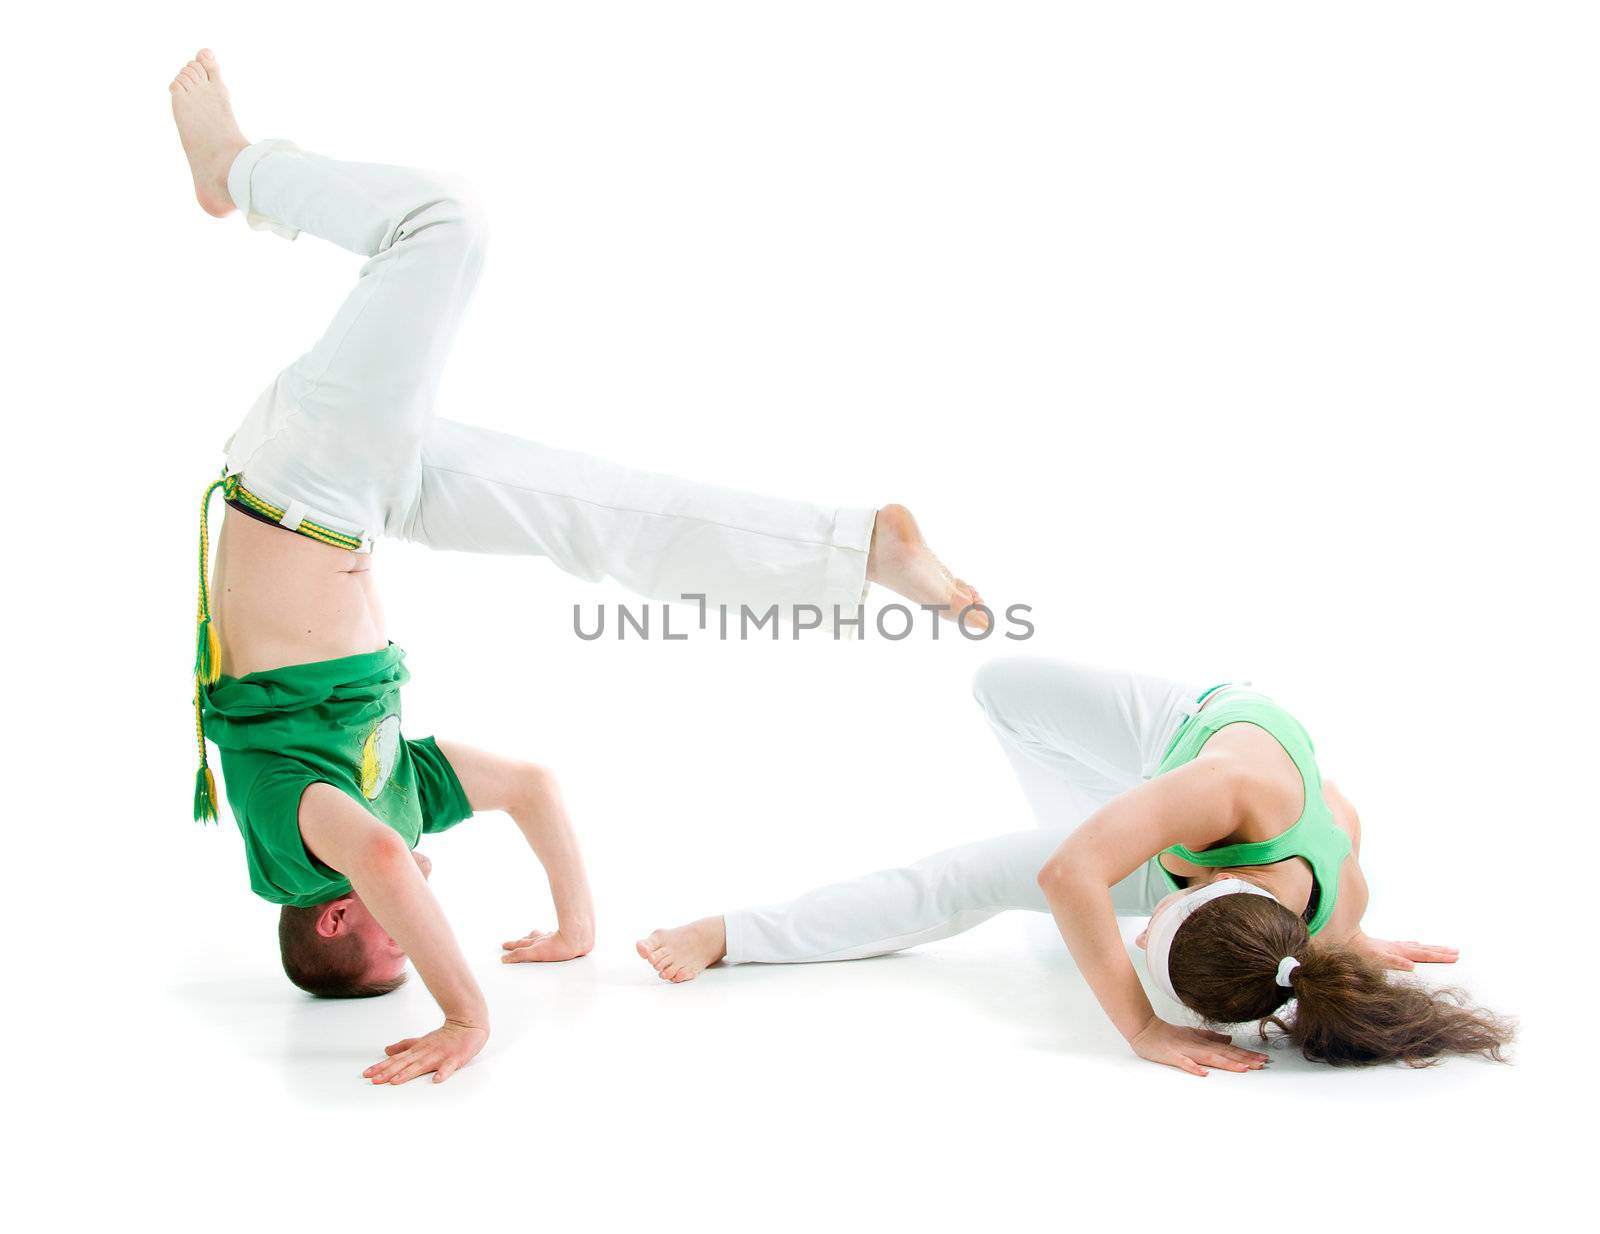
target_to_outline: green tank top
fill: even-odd
[[[1238,843],[1196,852],[1178,844],[1163,850],[1195,865],[1211,868],[1264,865],[1299,856],[1310,865],[1316,888],[1316,906],[1307,926],[1313,936],[1326,924],[1335,909],[1342,863],[1352,848],[1350,837],[1335,821],[1322,795],[1322,785],[1311,739],[1302,726],[1282,708],[1262,695],[1241,691],[1230,694],[1189,717],[1179,727],[1155,774],[1159,775],[1194,760],[1214,733],[1231,724],[1250,723],[1273,735],[1300,771],[1304,789],[1304,806],[1301,816],[1281,834],[1267,841]],[[1178,879],[1156,860],[1171,889],[1181,889]]]

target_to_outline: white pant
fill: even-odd
[[[230,168],[228,191],[250,224],[291,238],[303,230],[366,257],[356,285],[315,347],[281,372],[225,444],[228,465],[263,500],[371,545],[380,535],[407,539],[442,549],[547,556],[565,571],[593,581],[609,576],[647,597],[670,600],[684,593],[704,593],[709,603],[856,605],[862,596],[875,511],[821,507],[684,482],[433,416],[434,391],[484,261],[484,220],[461,185],[431,172],[339,161],[301,151],[286,141],[265,141],[243,150]]]
[[[1045,659],[1018,657],[989,662],[977,674],[974,693],[1011,761],[1037,817],[1038,827],[949,849],[907,867],[879,871],[851,881],[823,887],[778,906],[726,914],[727,963],[788,963],[857,959],[899,950],[962,932],[1007,909],[1049,910],[1035,878],[1059,843],[1101,805],[1153,775],[1180,722],[1195,710],[1200,690],[1186,684],[1122,672],[1095,671]],[[1118,915],[1147,915],[1167,890],[1153,858],[1110,891]]]

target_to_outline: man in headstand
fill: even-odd
[[[217,817],[216,785],[206,760],[206,739],[219,746],[226,797],[244,840],[253,891],[282,908],[279,933],[285,971],[300,988],[328,997],[387,993],[403,981],[408,956],[445,1014],[441,1027],[387,1047],[387,1058],[364,1072],[375,1083],[400,1083],[430,1072],[437,1083],[474,1057],[489,1036],[485,1000],[427,883],[429,862],[412,851],[422,833],[441,831],[481,810],[503,810],[517,822],[547,873],[558,927],[505,943],[506,962],[561,961],[589,952],[594,915],[579,848],[551,776],[533,764],[449,742],[401,735],[399,689],[409,676],[401,649],[387,639],[370,567],[373,542],[388,535],[443,549],[544,556],[584,579],[612,578],[654,600],[701,594],[708,605],[856,607],[869,580],[954,616],[980,600],[935,559],[904,507],[834,509],[736,492],[646,473],[433,416],[433,393],[483,261],[482,217],[458,182],[419,170],[330,160],[281,141],[247,142],[235,121],[214,54],[203,49],[169,85],[175,118],[201,207],[218,218],[239,208],[251,226],[291,238],[302,230],[366,257],[357,283],[318,342],[276,376],[225,445],[227,466],[202,499],[195,709],[199,757],[194,817]],[[226,501],[214,579],[208,578],[206,506],[217,487]]]

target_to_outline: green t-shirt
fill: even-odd
[[[312,783],[327,782],[351,796],[414,847],[422,834],[444,831],[473,813],[457,776],[432,737],[409,741],[400,732],[400,686],[409,679],[402,648],[391,642],[381,651],[221,678],[202,693],[205,736],[219,747],[224,790],[232,813],[243,835],[252,891],[272,903],[307,907],[348,894],[350,882],[306,851],[297,823],[300,797]]]

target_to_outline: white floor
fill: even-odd
[[[1225,1229],[1258,1206],[1299,1211],[1312,1230],[1383,1211],[1383,1224],[1466,1210],[1505,1218],[1560,1201],[1531,1180],[1567,1185],[1579,1144],[1548,1121],[1583,1077],[1555,1071],[1546,1024],[1531,1023],[1511,1068],[1461,1060],[1430,1070],[1331,1071],[1278,1048],[1266,1073],[1196,1079],[1134,1059],[1107,1026],[1044,919],[1015,915],[933,948],[874,961],[810,967],[717,969],[682,987],[662,984],[631,953],[630,938],[663,915],[612,910],[592,958],[549,968],[506,968],[491,961],[506,920],[505,900],[469,892],[442,844],[438,886],[494,1005],[495,1035],[483,1057],[447,1084],[372,1090],[357,1074],[389,1039],[430,1026],[436,1013],[420,984],[378,1001],[328,1004],[297,996],[275,971],[267,914],[241,899],[126,997],[101,1005],[74,1073],[18,1077],[40,1096],[73,1088],[89,1098],[88,1115],[36,1128],[78,1150],[88,1175],[61,1202],[102,1214],[152,1187],[175,1228],[279,1228],[291,1218],[381,1220],[385,1228],[526,1224],[558,1229],[968,1229],[1101,1224],[1120,1212],[1153,1223],[1200,1202],[1186,1179],[1234,1179],[1184,1224]],[[1533,983],[1517,980],[1515,955],[1485,947],[1457,976],[1485,998],[1527,1011]]]

